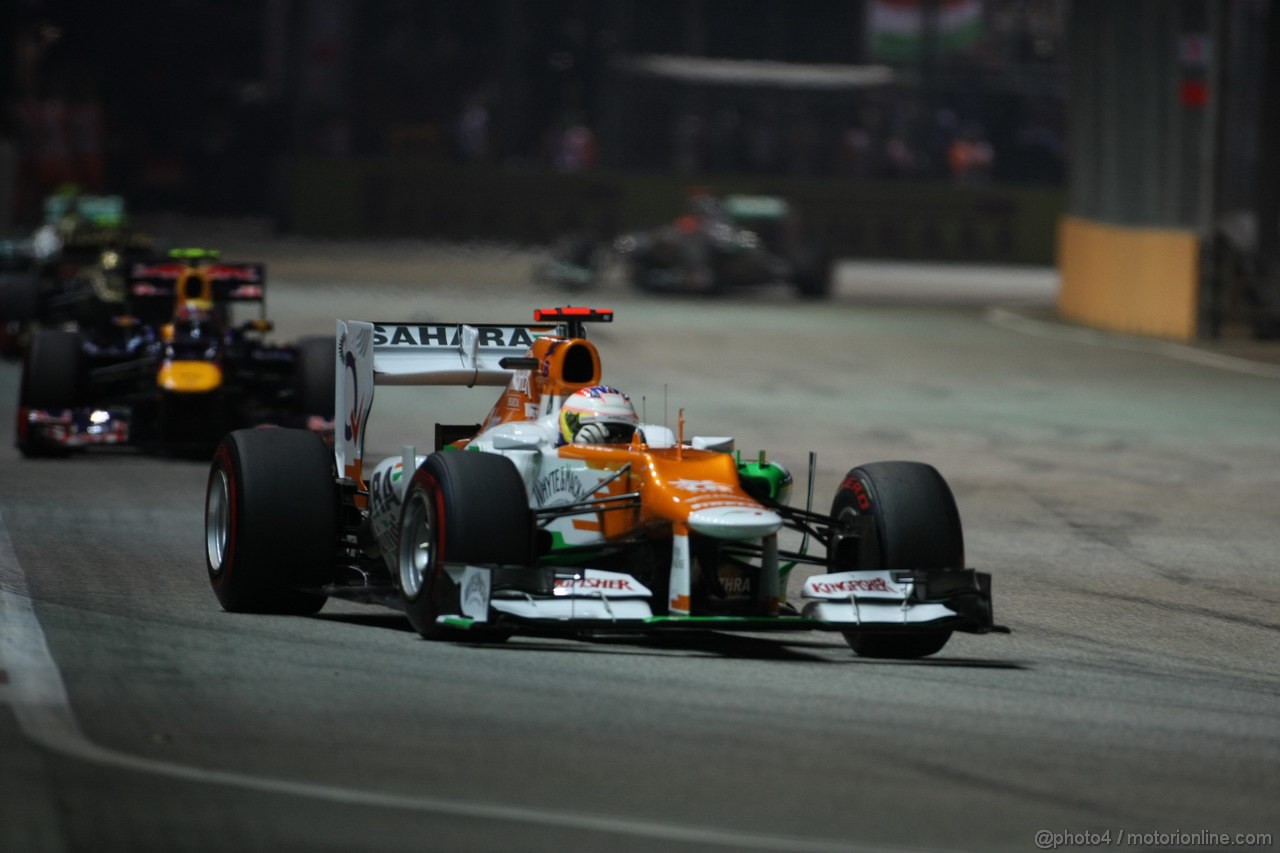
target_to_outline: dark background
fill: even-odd
[[[22,104],[58,100],[96,105],[101,113],[101,179],[90,169],[68,169],[65,177],[83,186],[126,194],[133,209],[175,208],[194,213],[268,213],[279,160],[293,156],[398,156],[526,169],[800,176],[1061,185],[1064,177],[1063,0],[986,0],[980,37],[955,50],[926,34],[920,54],[887,62],[896,74],[892,85],[841,91],[677,84],[620,70],[619,58],[657,54],[848,65],[878,62],[867,35],[867,3],[844,0],[603,0],[437,0],[428,3],[399,0],[136,0],[127,5],[50,0],[13,0],[3,14],[14,61],[4,68],[5,130],[25,159],[32,154]],[[947,153],[955,138],[980,141],[992,151],[990,166],[958,175]],[[18,199],[22,217],[30,216],[44,186],[25,185]],[[946,3],[924,4],[936,16]]]

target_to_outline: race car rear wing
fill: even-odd
[[[336,326],[338,360],[335,385],[336,429],[334,448],[338,471],[345,477],[359,479],[363,448],[363,439],[376,385],[506,386],[519,365],[510,361],[524,357],[539,337],[549,334],[564,336],[568,331],[567,324],[487,325],[348,321],[338,320]]]
[[[130,269],[128,277],[129,295],[135,298],[167,297],[171,299],[180,296],[184,299],[208,299],[215,302],[262,302],[265,297],[265,265],[260,263],[219,263],[201,267],[193,267],[183,263],[161,262],[157,263],[136,263]]]
[[[534,369],[526,357],[538,338],[547,335],[573,338],[584,337],[584,323],[612,322],[613,310],[566,306],[534,310],[534,324],[502,325],[485,324],[336,321],[335,431],[334,450],[339,476],[360,482],[365,428],[371,410],[375,385],[507,386],[515,371]]]

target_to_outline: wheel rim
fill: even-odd
[[[206,523],[206,543],[209,566],[215,574],[221,571],[226,552],[230,528],[230,485],[226,472],[219,467],[210,479],[207,496]]]
[[[407,598],[414,599],[421,593],[424,583],[434,569],[435,543],[435,513],[427,495],[417,490],[412,496],[407,507],[401,539],[399,566],[401,589]]]
[[[829,548],[829,555],[833,558],[846,556],[845,562],[849,562],[846,555],[841,555],[842,547],[845,540],[856,536],[860,513],[852,506],[844,506],[834,519],[836,523],[833,527]],[[867,568],[862,565],[857,568]]]

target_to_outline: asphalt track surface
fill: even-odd
[[[397,612],[335,601],[311,619],[224,614],[208,588],[201,551],[205,463],[114,452],[35,462],[0,448],[0,851],[391,851],[1036,850],[1036,832],[1280,832],[1280,375],[1247,364],[1070,330],[1042,319],[1053,285],[1046,273],[984,271],[965,280],[872,266],[849,266],[833,301],[799,304],[781,289],[726,299],[642,299],[624,290],[571,294],[528,286],[529,254],[500,249],[316,244],[217,234],[226,258],[269,261],[278,336],[329,332],[333,319],[519,321],[537,304],[603,304],[618,311],[615,325],[592,330],[609,382],[628,391],[655,421],[684,409],[690,434],[733,434],[747,453],[762,447],[797,471],[802,501],[807,451],[817,451],[816,505],[827,505],[844,470],[859,462],[908,458],[934,463],[953,485],[965,525],[968,563],[993,573],[997,616],[1012,636],[957,636],[937,657],[913,663],[856,659],[836,634],[573,640],[516,638],[495,648],[425,643]],[[428,444],[434,420],[479,419],[494,391],[379,389],[369,446],[392,454],[404,440]],[[11,423],[19,369],[0,364],[0,422]]]

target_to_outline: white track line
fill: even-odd
[[[1026,334],[1116,349],[1161,355],[1206,366],[1264,378],[1280,379],[1280,365],[1272,365],[1203,350],[1170,342],[1128,337],[1096,330],[1041,321],[1026,317],[1008,309],[992,306],[986,310],[986,319],[997,326]]]
[[[76,721],[60,671],[52,657],[33,608],[24,573],[0,517],[0,669],[7,670],[9,683],[0,687],[0,704],[10,704],[23,733],[33,742],[56,753],[103,766],[195,782],[326,801],[339,804],[403,810],[485,820],[521,823],[559,829],[591,831],[631,837],[750,850],[797,851],[808,853],[903,853],[910,848],[857,845],[835,840],[749,834],[715,827],[685,826],[641,820],[427,796],[378,792],[214,770],[133,755],[100,746],[88,740]]]

